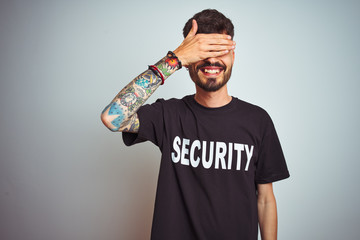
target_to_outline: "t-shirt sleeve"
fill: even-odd
[[[264,127],[263,137],[261,143],[255,176],[255,182],[260,184],[269,183],[281,180],[290,177],[289,173],[283,152],[281,147],[280,142],[273,123],[270,116],[266,115]]]
[[[139,120],[139,129],[138,133],[133,133],[123,132],[122,134],[123,140],[126,146],[130,146],[138,143],[146,141],[150,141],[156,145],[161,147],[162,142],[163,126],[164,122],[163,117],[163,99],[158,99],[155,103],[151,104],[147,104],[140,107],[137,113]]]

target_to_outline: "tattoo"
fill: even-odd
[[[109,114],[110,115],[118,115],[122,114],[122,110],[120,105],[116,102],[112,102],[109,106],[110,107]]]
[[[178,69],[179,63],[178,65],[178,60],[175,58],[170,58],[166,56],[157,63],[155,65],[161,70],[165,77],[166,78],[168,77]]]
[[[151,70],[148,70],[143,74],[136,78],[135,84],[136,84],[142,88],[145,89],[150,89],[157,85],[157,84],[161,82],[161,79],[156,76]]]
[[[145,93],[141,90],[132,86],[133,87],[128,87],[125,91],[120,93],[117,97],[120,101],[121,105],[124,106],[124,110],[126,109],[129,113],[133,113],[144,103],[147,98],[148,94]],[[130,115],[131,114],[127,115],[130,116]]]
[[[106,106],[104,110],[103,109],[102,114],[104,114],[108,109],[111,105],[113,103],[110,103],[110,104]]]
[[[124,123],[125,127],[119,130],[127,132],[131,132],[135,133],[138,132],[139,128],[139,120],[137,114],[134,114],[131,118],[126,121],[126,123]]]
[[[119,93],[109,105],[103,110],[102,114],[106,114],[107,110],[109,115],[116,117],[110,122],[114,127],[112,131],[138,132],[139,128],[139,120],[136,113],[138,110],[150,96],[160,85],[162,83],[162,79],[155,74],[150,70],[146,70],[132,81],[123,89]],[[155,64],[164,75],[165,79],[168,77],[178,69],[178,59],[166,56]]]
[[[143,78],[139,78],[141,79],[137,79],[135,82],[135,84],[136,84],[144,89],[147,89],[149,86],[150,82],[147,80]]]
[[[136,97],[135,93],[126,93],[125,96],[124,94],[120,100],[122,105],[129,107],[130,106],[134,104],[137,100],[137,95]]]
[[[112,130],[114,131],[118,131],[121,126],[122,123],[124,119],[124,115],[122,114],[120,115],[111,122],[113,126],[114,126],[116,127]]]
[[[165,61],[166,65],[171,69],[176,69],[178,67],[179,63],[178,59],[176,58],[167,58]]]
[[[117,131],[120,127],[120,125],[124,119],[125,116],[124,115],[120,105],[116,102],[113,102],[107,106],[103,112],[105,112],[108,108],[109,110],[108,115],[118,115],[111,123],[111,124],[116,127],[111,129],[114,131]]]

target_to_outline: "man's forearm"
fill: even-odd
[[[258,213],[259,221],[261,236],[262,240],[276,240],[277,238],[277,213],[276,202],[275,198],[269,201],[263,201],[259,200],[258,203]]]
[[[177,56],[172,55],[162,58],[151,70],[147,70],[132,81],[123,89],[119,93],[113,100],[104,110],[101,115],[102,122],[112,131],[118,131],[137,132],[139,128],[139,120],[136,113],[139,109],[164,80],[181,67],[180,60],[185,67],[202,60],[209,58],[222,56],[235,49],[235,42],[231,40],[231,36],[223,34],[196,34],[198,29],[196,21],[194,19],[192,27],[188,35],[181,44],[174,52]]]
[[[258,192],[257,200],[258,210],[258,216],[261,235],[262,240],[277,240],[277,213],[276,200],[273,192],[273,188],[272,183],[268,183],[264,184],[257,184]]]
[[[139,123],[136,112],[162,83],[167,78],[179,68],[177,59],[166,56],[154,65],[151,71],[150,68],[138,76],[119,92],[109,105],[104,109],[101,115],[101,118],[104,124],[112,131],[118,131],[137,132],[139,128]]]

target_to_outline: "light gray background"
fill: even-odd
[[[216,8],[231,18],[235,26],[236,58],[232,77],[229,83],[230,93],[244,100],[261,106],[267,110],[273,118],[286,156],[291,178],[274,185],[278,203],[279,221],[279,239],[303,240],[308,239],[360,239],[359,184],[359,165],[360,146],[359,142],[360,102],[359,92],[360,54],[360,1],[298,1],[282,0],[247,1],[243,0],[191,1],[86,1],[15,1],[1,0],[0,7],[0,201],[0,239],[9,240],[127,240],[147,239],[150,232],[160,153],[156,147],[147,142],[127,149],[122,142],[121,134],[109,132],[100,121],[100,112],[128,82],[181,43],[183,24],[195,13],[206,8]],[[195,91],[185,69],[173,74],[148,102],[152,102],[159,98],[181,97]]]

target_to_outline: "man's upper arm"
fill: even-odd
[[[138,133],[140,124],[138,115],[136,112],[132,117],[127,120],[128,121],[124,123],[123,127],[120,128],[119,131],[123,132]]]
[[[258,201],[261,201],[265,203],[265,202],[272,201],[274,200],[273,185],[272,183],[266,183],[264,184],[257,184],[258,197]]]

